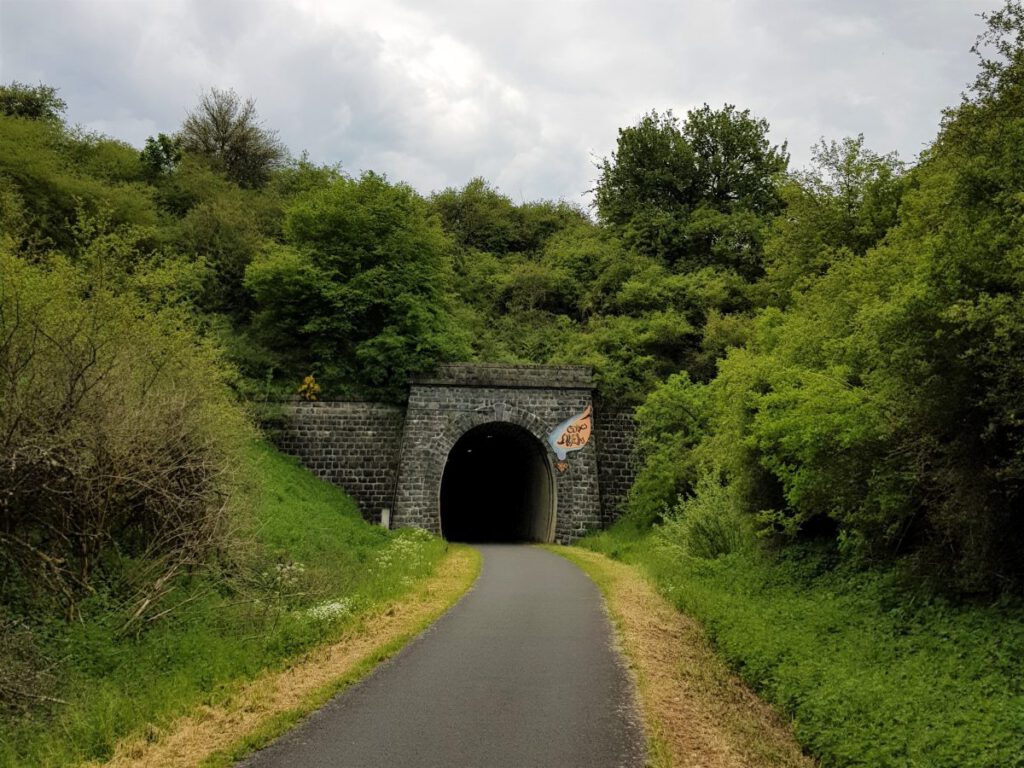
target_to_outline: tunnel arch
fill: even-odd
[[[549,542],[554,540],[556,515],[556,484],[546,447],[530,429],[508,421],[487,421],[465,429],[448,449],[441,475],[438,496],[439,524],[444,538],[455,541],[520,541]]]

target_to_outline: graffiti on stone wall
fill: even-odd
[[[568,419],[557,426],[548,436],[548,441],[558,460],[554,464],[559,473],[565,472],[568,467],[567,454],[582,448],[588,443],[592,430],[592,406],[588,405],[581,413]]]

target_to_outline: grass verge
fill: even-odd
[[[828,554],[808,547],[790,547],[778,554],[752,544],[712,560],[693,556],[671,539],[671,528],[642,532],[628,521],[583,541],[584,546],[639,566],[674,607],[700,621],[718,652],[749,685],[793,720],[796,740],[825,767],[904,768],[1019,768],[1024,765],[1024,676],[1020,675],[1024,648],[1024,604],[1006,598],[996,604],[954,603],[903,582],[897,570],[858,570],[834,564]]]
[[[336,643],[315,649],[285,669],[268,673],[242,686],[217,707],[203,707],[199,712],[180,719],[154,738],[134,740],[120,744],[113,759],[105,764],[110,768],[143,765],[171,768],[228,766],[286,732],[304,716],[324,705],[330,698],[368,673],[379,663],[391,656],[454,604],[472,584],[480,570],[480,555],[468,547],[451,547],[436,573],[404,596],[363,619]]]
[[[235,533],[232,546],[205,570],[181,577],[165,600],[167,614],[128,636],[120,631],[130,607],[114,589],[100,589],[82,605],[82,622],[65,623],[43,605],[16,615],[22,647],[31,649],[34,665],[54,677],[53,701],[42,701],[11,716],[0,709],[0,766],[55,767],[110,760],[126,739],[156,740],[186,713],[224,708],[237,694],[239,686],[283,669],[292,660],[321,646],[334,644],[365,629],[366,622],[428,578],[446,556],[446,543],[425,533],[411,530],[389,531],[363,522],[353,501],[340,490],[321,481],[265,443],[253,443],[247,457],[247,483],[234,501]]]
[[[579,548],[550,548],[575,563],[596,582],[604,596],[617,633],[635,675],[646,728],[650,764],[658,768],[681,766],[768,768],[812,766],[813,762],[802,754],[785,720],[754,695],[715,653],[699,624],[671,607],[635,568]]]

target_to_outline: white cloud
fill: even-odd
[[[378,170],[427,192],[483,175],[515,198],[560,197],[577,201],[594,180],[593,158],[613,151],[617,128],[635,122],[646,110],[672,108],[679,114],[702,103],[734,103],[770,120],[776,141],[788,138],[795,163],[805,163],[814,141],[864,132],[871,147],[912,157],[935,135],[942,108],[955,102],[975,70],[969,47],[982,24],[974,15],[988,4],[975,0],[869,0],[854,4],[816,0],[647,2],[627,6],[615,0],[486,4],[466,0],[345,2],[305,0],[132,1],[4,0],[0,8],[0,78],[55,84],[69,104],[70,119],[140,146],[150,133],[175,130],[203,88],[214,85],[256,97],[260,113],[296,153],[307,148],[315,161],[342,163],[349,171]]]

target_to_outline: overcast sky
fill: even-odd
[[[296,155],[305,149],[316,162],[340,163],[350,174],[371,168],[427,192],[483,176],[517,201],[555,197],[583,203],[596,175],[594,160],[613,152],[617,131],[653,108],[683,114],[695,105],[732,103],[770,121],[774,141],[788,140],[794,166],[806,164],[815,141],[864,133],[869,147],[911,159],[935,137],[942,109],[956,102],[977,68],[969,48],[984,24],[976,14],[999,5],[997,0],[636,0],[632,2],[431,0],[134,0],[0,0],[0,80],[55,85],[68,103],[70,121],[140,146],[148,135],[176,130],[204,87],[218,86],[256,97],[259,114]]]

